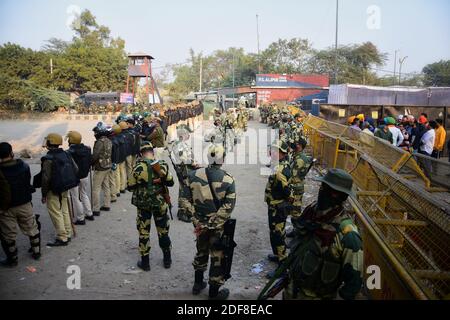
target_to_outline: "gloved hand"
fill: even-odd
[[[113,171],[115,171],[117,168],[117,164],[115,163],[113,163],[111,169]]]

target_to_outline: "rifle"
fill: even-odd
[[[230,273],[231,271],[232,262],[234,251],[234,249],[237,245],[234,240],[234,236],[236,224],[236,219],[228,219],[224,225],[224,231],[221,238],[221,243],[223,250],[223,254],[224,256],[222,260],[222,266],[224,273],[224,279],[227,280],[232,277]]]
[[[158,161],[153,161],[155,162],[152,162],[151,166],[153,170],[158,176],[161,182],[162,186],[162,195],[165,201],[168,205],[169,207],[169,211],[171,219],[173,221],[172,206],[169,190],[166,184],[165,183],[165,179],[163,178],[163,174],[162,174],[160,165]]]

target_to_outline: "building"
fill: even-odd
[[[323,90],[328,88],[329,84],[329,77],[325,75],[305,75],[295,74],[291,75],[283,74],[257,74],[256,77],[255,85],[249,86],[243,86],[232,88],[222,88],[218,90],[218,95],[224,97],[220,100],[224,101],[228,98],[232,97],[236,99],[241,95],[255,94],[256,98],[256,106],[259,106],[263,104],[269,104],[274,102],[283,103],[287,103],[301,97],[314,94],[319,93]]]

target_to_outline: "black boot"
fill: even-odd
[[[0,262],[0,266],[7,267],[14,267],[18,265],[18,252],[15,241],[13,241],[9,242],[1,240],[1,245],[7,257],[5,260],[1,260]]]
[[[279,260],[277,255],[273,254],[269,254],[268,257],[268,259],[269,261],[278,263]]]
[[[69,242],[67,239],[67,241],[63,241],[59,239],[56,239],[52,242],[47,243],[47,246],[52,247],[67,246]]]
[[[295,232],[296,231],[292,230],[286,234],[286,237],[289,238],[294,238],[295,236]]]
[[[167,269],[171,267],[172,260],[171,257],[171,253],[170,249],[164,249],[163,252],[163,259],[164,267]]]
[[[196,270],[195,273],[195,281],[192,290],[193,295],[198,295],[207,285],[207,283],[203,281],[204,273],[204,271],[198,270]]]
[[[38,260],[40,259],[41,255],[41,240],[40,233],[39,233],[36,235],[28,238],[30,239],[31,251],[33,259]]]
[[[141,256],[141,260],[139,262],[138,260],[137,266],[141,269],[145,271],[150,271],[149,256],[150,255],[145,255],[147,256]]]
[[[229,289],[225,288],[224,288],[219,291],[220,285],[210,284],[209,291],[209,300],[225,300],[228,298],[230,291],[229,293]]]

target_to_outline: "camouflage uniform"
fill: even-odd
[[[301,212],[302,204],[302,200],[304,192],[304,180],[307,173],[308,167],[311,162],[310,158],[302,152],[294,152],[293,157],[290,164],[292,175],[289,181],[290,188],[292,189],[292,195],[295,202],[292,203],[293,207],[291,211],[291,219],[296,219],[300,216]]]
[[[292,174],[288,159],[286,157],[280,161],[279,164],[273,169],[273,173],[269,177],[265,191],[265,201],[268,205],[268,220],[270,232],[270,241],[273,253],[281,263],[287,256],[285,240],[286,236],[285,227],[287,215],[286,211],[290,201],[292,198],[292,193],[288,183],[292,176]]]
[[[153,183],[154,179],[159,178],[151,166],[153,160],[145,159],[141,159],[133,169],[132,174],[128,182],[129,190],[133,191],[132,200],[132,204],[137,207],[137,229],[139,233],[139,252],[142,257],[148,257],[150,250],[150,236],[151,218],[154,217],[155,224],[157,229],[160,247],[164,250],[170,250],[171,246],[171,241],[169,237],[169,219],[167,214],[168,206],[161,193],[162,185]],[[173,186],[174,182],[167,165],[164,161],[159,161],[162,174],[167,186]]]
[[[354,196],[352,189],[353,181],[351,176],[342,169],[329,169],[326,176],[314,179],[322,182],[317,201],[306,208],[298,219],[293,221],[295,235],[289,256],[290,260],[288,277],[289,281],[283,295],[285,299],[331,299],[336,298],[337,291],[343,299],[354,299],[360,290],[362,285],[363,255],[361,238],[350,214],[344,208],[344,203],[350,194]]]
[[[186,182],[186,179],[189,173],[196,168],[193,153],[191,147],[184,141],[181,139],[175,142],[172,149],[172,157],[175,163],[175,168],[179,182],[178,207],[178,211],[177,215],[180,220],[187,222],[191,221],[192,214],[189,210],[189,195],[190,193],[189,188]]]
[[[229,219],[234,208],[236,199],[235,188],[235,183],[233,177],[216,165],[210,165],[207,169],[209,173],[213,190],[222,206],[217,210],[209,187],[205,168],[198,169],[189,173],[188,180],[191,193],[191,210],[193,213],[193,223],[197,230],[199,230],[197,237],[197,253],[194,259],[193,265],[195,270],[204,272],[207,268],[208,262],[208,257],[211,256],[211,262],[209,274],[209,284],[220,286],[224,284],[224,272],[222,266],[223,250],[215,247],[215,243],[221,238],[223,231],[224,223]]]
[[[284,299],[334,299],[338,290],[341,297],[345,299],[353,299],[360,290],[362,283],[363,260],[362,241],[357,228],[348,212],[339,206],[322,211],[318,210],[315,202],[305,209],[300,219],[294,224],[296,228],[296,238],[293,242],[290,252],[296,252],[300,245],[306,247],[300,251],[297,263],[290,268],[290,280],[287,288],[284,292]],[[305,275],[306,264],[315,271],[311,274]],[[315,259],[308,259],[311,252],[313,251]],[[344,285],[339,289],[343,281]]]

